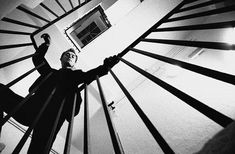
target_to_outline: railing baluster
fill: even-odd
[[[0,68],[2,68],[13,64],[24,60],[32,57],[36,55],[37,54],[32,54],[30,55],[16,59],[2,64],[0,64]]]
[[[62,111],[65,103],[66,98],[64,98],[61,103],[59,109],[55,120],[54,123],[52,130],[50,134],[49,140],[48,140],[46,145],[44,149],[44,153],[43,151],[44,154],[49,154],[50,151],[53,143],[54,135],[55,135],[59,120],[61,116]]]
[[[42,63],[36,67],[25,73],[19,77],[12,81],[5,86],[10,87],[16,83],[24,78],[30,74],[44,65],[45,63],[44,62]]]
[[[226,50],[235,50],[235,45],[233,44],[218,42],[214,42],[198,41],[191,41],[177,40],[161,39],[151,39],[145,38],[147,39],[142,39],[140,40],[144,42],[159,43],[166,44],[177,45],[193,47],[197,47],[213,49]]]
[[[110,114],[108,110],[105,98],[103,92],[99,79],[98,75],[96,78],[96,79],[99,91],[100,92],[100,96],[102,104],[104,111],[105,116],[109,130],[113,146],[115,154],[122,154],[123,151],[121,146],[118,141],[117,135],[114,129],[114,128],[111,117],[110,118]]]
[[[84,92],[84,138],[83,136],[84,141],[83,148],[83,152],[84,154],[88,154],[90,153],[89,148],[90,145],[89,144],[90,138],[89,133],[90,135],[89,130],[89,106],[88,102],[87,89],[87,85],[85,85]]]
[[[62,8],[65,13],[66,13],[66,11],[62,5],[59,1],[60,0],[55,0],[60,7]]]
[[[33,33],[30,35],[30,38],[33,44],[34,49],[37,50],[38,49],[38,45],[36,43]]]
[[[71,0],[69,0],[69,2],[73,10],[74,7]]]
[[[200,0],[184,0],[185,2],[185,4],[194,3],[192,2],[198,1]]]
[[[178,13],[191,10],[196,9],[207,6],[215,4],[220,2],[227,1],[225,0],[212,0],[208,1],[195,5],[183,8],[175,12],[176,13]]]
[[[34,44],[32,43],[24,43],[22,44],[18,44],[4,45],[0,46],[0,50],[4,49],[15,48],[27,46],[30,46]]]
[[[235,27],[235,20],[231,21],[221,22],[206,24],[191,25],[187,26],[171,27],[164,28],[160,28],[152,30],[152,32],[163,32],[174,31],[178,31],[195,30],[201,30],[212,29],[229,28]]]
[[[9,123],[14,127],[23,133],[24,133],[27,131],[17,123],[11,119],[9,119],[8,122]],[[50,152],[54,154],[60,154],[58,152],[53,149],[52,148]],[[30,138],[33,136],[29,135]]]
[[[67,131],[65,146],[64,150],[64,154],[69,154],[70,152],[71,143],[72,135],[73,128],[74,118],[75,110],[76,106],[77,96],[79,94],[75,93],[74,98],[73,106],[71,115],[70,120]]]
[[[134,48],[130,48],[130,50],[134,51],[134,52],[148,56],[164,62],[178,66],[182,68],[184,68],[191,71],[204,75],[218,80],[229,83],[235,85],[235,76],[233,75],[228,74],[214,70],[203,67],[188,63],[178,60],[174,59],[159,55],[143,51],[143,50],[136,49]]]
[[[59,16],[55,13],[48,7],[44,4],[42,3],[40,3],[40,7],[41,6],[52,14],[58,18]]]
[[[117,77],[111,69],[109,69],[110,72],[113,77],[124,93],[136,111],[152,135],[161,148],[164,153],[169,154],[173,154],[175,153],[167,143],[155,127],[146,115],[133,98],[130,94]]]
[[[21,6],[19,6],[16,8],[24,12],[25,12],[25,13],[37,18],[42,20],[48,23],[50,22],[50,21],[44,18],[33,12],[32,12],[29,10]]]
[[[166,20],[165,22],[169,22],[178,21],[182,20],[195,18],[199,17],[203,17],[211,15],[219,14],[228,12],[235,11],[235,5],[230,6],[211,10],[198,13],[188,15],[177,17],[171,18]]]
[[[86,4],[92,0],[86,0],[88,1],[84,2],[80,5],[75,7],[74,9],[70,10],[64,14],[58,17],[49,23],[45,25],[38,30],[37,30],[31,35],[32,37],[39,33],[48,27],[52,25],[63,18],[67,16],[71,13],[82,7]]]
[[[78,6],[80,6],[81,2],[82,1],[78,0]]]
[[[175,13],[175,11],[179,10],[182,7],[186,4],[197,0],[194,0],[190,1],[192,0],[186,1],[185,0],[183,1],[179,4],[171,11],[161,19],[148,30],[144,33],[132,43],[119,54],[120,57],[124,56],[127,52],[128,54],[129,48],[136,46],[139,43],[141,39],[146,38],[152,31],[152,30],[156,29],[162,24]]]
[[[0,30],[0,33],[7,34],[12,34],[25,35],[31,35],[31,33],[27,32],[16,31],[8,30]]]
[[[225,127],[232,122],[234,120],[206,105],[194,98],[176,88],[163,81],[158,78],[134,65],[127,61],[119,57],[120,60],[132,68],[146,77],[158,85],[174,95],[192,107],[209,118],[217,123],[223,127]]]
[[[47,99],[45,103],[40,110],[38,114],[33,122],[29,127],[23,136],[20,141],[17,145],[12,154],[19,154],[19,153],[24,145],[31,132],[37,123],[39,119],[42,115],[44,111],[49,103],[56,90],[56,88],[54,88],[50,95]]]
[[[44,78],[43,79],[38,85],[39,86],[37,86],[31,91],[30,92],[15,108],[11,111],[1,120],[0,121],[0,126],[3,126],[8,119],[9,121],[9,118],[13,116],[28,100],[38,89],[41,85],[42,84],[52,75],[52,72],[50,73]]]
[[[30,24],[19,21],[5,17],[1,19],[2,21],[11,23],[19,25],[28,27],[38,29],[41,27],[34,25]]]

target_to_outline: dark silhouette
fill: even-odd
[[[39,84],[48,74],[52,72],[52,74],[38,89],[29,99],[22,107],[22,108],[13,115],[13,118],[23,125],[28,126],[32,123],[39,112],[43,105],[51,94],[55,87],[55,91],[47,107],[43,113],[33,131],[32,139],[28,150],[28,154],[42,154],[47,142],[49,139],[51,131],[59,109],[63,99],[65,98],[65,104],[62,111],[55,134],[53,138],[53,142],[55,141],[56,135],[60,129],[65,120],[69,121],[71,115],[74,97],[74,94],[77,93],[78,95],[76,103],[75,115],[79,114],[80,105],[82,101],[80,94],[80,91],[77,86],[84,83],[88,84],[95,80],[97,75],[100,77],[108,73],[108,67],[112,68],[116,64],[119,62],[117,56],[113,56],[105,59],[103,64],[92,70],[85,72],[81,70],[74,70],[74,66],[78,58],[74,50],[70,49],[66,51],[60,57],[62,68],[58,70],[51,68],[50,66],[44,57],[47,51],[50,44],[50,37],[48,34],[44,34],[41,36],[45,42],[40,45],[36,50],[37,55],[32,58],[34,65],[37,66],[43,62],[46,63],[36,71],[40,72],[40,76],[33,84],[29,89],[29,92],[39,85]],[[21,102],[24,98],[18,95],[4,85],[0,83],[0,89],[1,91],[0,96],[1,98],[0,111],[2,115],[1,118],[3,117],[3,111],[9,113],[17,104]]]

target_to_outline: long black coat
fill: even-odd
[[[32,116],[25,117],[27,122],[31,122],[36,115],[42,107],[55,87],[55,92],[50,101],[47,107],[34,130],[33,137],[33,141],[32,141],[29,149],[29,153],[35,153],[35,151],[39,151],[45,146],[45,142],[47,142],[59,109],[61,103],[64,98],[66,98],[66,102],[65,102],[53,140],[54,140],[63,123],[66,118],[69,122],[71,116],[74,97],[74,95],[77,91],[77,99],[76,104],[75,115],[79,114],[80,105],[82,101],[79,90],[78,89],[78,85],[85,83],[89,84],[95,79],[97,75],[102,76],[108,73],[108,69],[102,65],[98,67],[87,72],[83,72],[82,70],[78,70],[62,69],[58,70],[51,68],[45,58],[44,58],[48,48],[47,44],[43,44],[39,46],[36,52],[38,55],[33,57],[33,62],[36,67],[43,62],[46,64],[42,66],[38,70],[41,76],[37,79],[29,89],[31,92],[48,74],[52,72],[52,74],[40,87],[30,99],[28,103],[22,108],[27,111]]]
[[[43,62],[45,63],[43,66],[38,69],[37,69],[41,76],[37,79],[29,89],[29,91],[30,91],[37,86],[40,82],[44,78],[50,73],[52,72],[52,74],[40,87],[34,95],[33,98],[37,103],[33,103],[33,110],[35,109],[39,109],[49,96],[54,88],[56,88],[56,91],[53,98],[52,99],[47,110],[49,115],[55,110],[57,110],[56,106],[60,104],[62,101],[62,99],[66,97],[66,100],[62,116],[66,116],[64,117],[69,121],[70,114],[72,110],[73,99],[74,97],[75,92],[77,92],[77,102],[76,106],[75,115],[77,115],[79,111],[81,102],[82,101],[78,87],[78,85],[85,83],[89,84],[90,83],[96,78],[96,75],[101,76],[106,75],[108,71],[107,68],[102,65],[98,67],[87,72],[83,72],[82,70],[77,70],[63,69],[57,70],[50,67],[50,66],[44,57],[48,48],[49,47],[45,45],[47,44],[43,44],[37,49],[36,53],[39,55],[33,57],[33,62],[35,66],[35,67],[39,65]]]
[[[108,73],[108,67],[113,67],[118,61],[114,58],[110,61],[104,61],[105,65],[100,66],[87,72],[83,72],[82,70],[76,70],[62,69],[58,70],[51,68],[45,58],[45,55],[49,47],[44,43],[38,47],[36,51],[37,55],[33,57],[33,62],[35,67],[40,65],[42,63],[46,63],[41,67],[36,70],[40,73],[39,77],[28,90],[31,92],[36,89],[34,88],[40,87],[34,93],[20,109],[13,116],[13,118],[22,124],[26,126],[30,126],[46,102],[48,102],[48,105],[34,128],[32,138],[28,152],[28,154],[42,154],[46,145],[50,138],[52,130],[58,114],[57,114],[61,105],[62,100],[66,100],[62,110],[61,116],[59,118],[58,124],[55,130],[55,134],[52,137],[52,143],[54,142],[56,135],[60,129],[66,119],[69,121],[71,116],[75,93],[77,93],[77,99],[76,104],[75,115],[79,114],[80,105],[82,101],[78,87],[80,85],[84,83],[88,84],[95,80],[96,76],[102,76]],[[23,97],[15,93],[9,88],[2,84],[0,84],[0,96],[2,99],[0,107],[0,111],[3,116],[3,111],[7,113],[11,112],[17,105],[25,99]],[[49,74],[51,74],[40,86],[39,85],[41,82]],[[50,95],[51,99],[47,101]],[[51,92],[55,90],[54,94]]]

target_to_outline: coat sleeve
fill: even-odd
[[[81,91],[76,90],[78,91],[76,91],[73,93],[69,94],[68,100],[66,100],[66,105],[67,103],[66,110],[66,117],[65,117],[68,122],[71,122],[71,116],[73,107],[74,97],[75,92],[77,95],[76,104],[74,116],[78,115],[79,111],[80,111],[80,107],[82,102],[82,98],[80,92]]]
[[[95,81],[97,74],[100,77],[106,75],[108,73],[108,69],[105,66],[101,65],[98,67],[93,69],[86,72],[80,71],[82,70],[77,70],[77,76],[76,76],[79,83],[83,83],[90,84],[94,79]],[[74,92],[71,92],[67,98],[69,99],[65,101],[67,102],[68,101],[67,109],[65,110],[67,111],[66,118],[67,121],[70,122],[72,108],[72,104],[74,103],[70,103],[74,101],[75,100],[71,99],[75,97],[70,94],[74,94]],[[81,89],[77,88],[75,92],[77,93],[77,97],[76,104],[75,112],[74,116],[75,116],[79,113],[80,109],[81,101],[82,103],[82,98],[80,92]]]
[[[47,51],[49,46],[44,43],[40,45],[36,50],[36,55],[32,57],[32,60],[35,67],[36,67],[42,63],[45,62],[43,63],[45,64],[36,70],[40,73],[40,77],[30,86],[29,91],[29,92],[33,90],[41,81],[46,75],[53,71],[53,70],[48,63],[45,58],[45,55]]]
[[[84,72],[83,79],[84,83],[89,84],[96,79],[96,75],[97,76],[101,77],[108,74],[108,68],[103,65],[102,65],[98,66],[99,67],[93,69],[86,72]]]
[[[50,66],[45,58],[45,55],[47,51],[49,46],[45,43],[42,43],[36,50],[36,54],[37,55],[33,56],[32,60],[35,67],[39,65],[44,62],[45,64],[41,67],[36,70],[42,75],[45,75],[49,73],[51,71],[51,67]]]
[[[89,84],[94,80],[96,79],[96,76],[102,77],[103,76],[107,74],[108,74],[108,68],[111,68],[116,65],[119,61],[119,60],[118,56],[114,55],[116,56],[110,56],[109,58],[105,58],[103,64],[104,65],[101,65],[96,68],[90,70],[86,72],[82,72],[83,76],[79,78],[83,80],[79,82],[85,82],[83,83]]]

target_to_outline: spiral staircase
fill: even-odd
[[[65,123],[61,129],[50,153],[81,153],[108,154],[112,153],[141,154],[145,153],[150,154],[163,153],[168,154],[175,153],[186,154],[198,152],[212,136],[232,122],[235,117],[234,93],[235,75],[234,62],[235,52],[235,6],[233,0],[146,0],[142,1],[136,0],[40,0],[31,2],[25,0],[17,1],[12,0],[6,1],[2,0],[0,28],[0,82],[5,84],[18,94],[29,98],[32,94],[28,93],[28,88],[39,75],[32,63],[31,58],[35,52],[34,48],[43,42],[40,34],[49,33],[53,41],[45,58],[53,68],[60,68],[59,58],[62,52],[68,48],[73,47],[79,54],[78,68],[86,71],[102,63],[104,58],[113,55],[118,55],[120,62],[111,70],[108,75],[96,80],[87,86],[82,85],[83,105],[79,115],[73,118],[71,123]],[[95,37],[84,47],[79,46],[66,31],[78,22],[98,6],[102,7],[108,28],[103,32]],[[7,146],[2,153],[26,153],[30,138],[30,133],[34,126],[26,127],[16,122],[10,114],[5,116],[2,133],[0,141],[4,142]],[[23,142],[22,138],[27,138]]]

